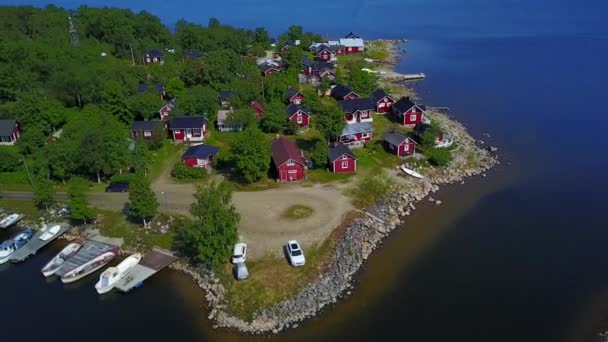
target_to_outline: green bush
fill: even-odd
[[[451,150],[446,148],[433,148],[425,150],[425,153],[430,163],[435,166],[446,166],[450,162],[452,158],[451,154]]]
[[[329,149],[326,142],[323,140],[317,140],[312,151],[311,155],[313,162],[314,168],[321,169],[326,169],[328,162],[328,155]]]
[[[177,179],[184,180],[204,179],[207,175],[207,171],[203,168],[193,167],[187,167],[181,162],[177,162],[171,172],[171,176]]]
[[[121,174],[116,174],[111,177],[110,180],[111,183],[131,183],[136,177],[140,177],[141,176],[134,173],[123,173]]]
[[[358,207],[366,207],[381,199],[390,189],[392,184],[392,180],[382,170],[370,176],[361,178],[355,185],[355,186],[348,191],[348,193],[353,199],[353,203]]]
[[[16,171],[22,164],[21,160],[21,156],[19,155],[15,149],[2,147],[4,148],[0,148],[0,172],[11,172]]]

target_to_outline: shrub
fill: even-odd
[[[365,207],[381,199],[389,190],[392,184],[391,179],[382,171],[375,173],[371,176],[361,178],[349,192],[349,195],[353,197],[355,205],[359,207]]]
[[[328,152],[329,150],[327,144],[324,140],[317,140],[312,151],[311,156],[313,162],[314,168],[323,169],[327,167],[328,159]]]
[[[202,168],[192,167],[187,167],[181,162],[177,162],[171,172],[171,176],[177,179],[184,180],[203,179],[206,177],[207,173],[206,169]]]
[[[111,177],[110,180],[111,183],[131,183],[138,175],[134,173],[124,173],[120,174],[116,174]]]
[[[432,149],[427,149],[425,153],[430,163],[435,166],[446,166],[450,162],[452,158],[451,154],[451,150],[446,148],[430,148]]]
[[[0,148],[0,172],[11,172],[15,171],[20,167],[22,163],[19,155],[16,150],[9,148]]]

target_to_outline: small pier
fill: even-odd
[[[54,240],[66,232],[70,227],[69,223],[62,222],[64,223],[51,223],[46,226],[48,228],[44,229],[38,230],[28,242],[21,248],[14,252],[11,256],[9,260],[14,263],[21,262],[25,260],[36,253],[40,249]],[[53,236],[47,240],[41,240],[40,236],[46,232],[46,230],[56,225],[60,225],[60,230]]]
[[[134,267],[115,287],[117,289],[123,292],[127,292],[142,285],[145,280],[157,273],[172,263],[177,259],[171,252],[157,248],[155,248],[144,256],[139,264]]]
[[[83,265],[88,262],[107,252],[112,252],[118,253],[118,247],[113,245],[108,244],[96,241],[88,241],[76,254],[67,260],[59,270],[55,274],[56,276],[61,277],[72,270]]]

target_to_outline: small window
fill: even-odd
[[[379,103],[378,107],[380,108],[384,108],[385,107],[385,103],[384,102],[380,102],[382,103]]]
[[[303,118],[300,116],[298,116],[297,119],[297,123],[299,124],[303,123]]]
[[[404,151],[409,151],[409,144],[406,143],[404,146]]]
[[[348,166],[348,161],[342,161],[342,168],[347,168]]]
[[[144,131],[143,134],[144,132],[144,137],[150,137],[152,136],[152,132],[150,131]]]
[[[412,114],[411,116],[410,114],[410,121],[416,122],[417,120],[417,116],[416,114]]]
[[[288,172],[289,174],[293,174],[297,173],[297,170],[289,170]]]
[[[362,136],[362,138],[369,138],[370,137],[369,133],[363,133]]]
[[[292,166],[294,165],[294,161],[292,160],[288,160],[286,163],[287,166]]]

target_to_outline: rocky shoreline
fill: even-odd
[[[269,308],[257,311],[250,322],[231,315],[226,311],[225,298],[226,290],[220,282],[211,275],[196,270],[183,263],[176,263],[171,267],[191,275],[200,287],[207,291],[206,297],[210,310],[208,318],[215,321],[214,329],[219,327],[235,329],[241,332],[255,334],[277,333],[288,328],[297,328],[304,319],[315,316],[325,307],[350,294],[353,287],[353,277],[371,254],[392,231],[406,222],[406,218],[416,209],[416,203],[439,190],[441,185],[457,183],[463,183],[465,178],[477,175],[485,176],[486,171],[498,164],[498,160],[495,149],[484,148],[481,143],[468,134],[465,127],[445,114],[430,111],[429,116],[451,133],[457,143],[453,151],[453,159],[447,167],[442,169],[429,168],[421,171],[427,176],[421,180],[400,176],[390,194],[367,210],[368,215],[362,215],[351,222],[338,242],[326,270],[313,282],[302,288],[296,295]],[[442,202],[428,197],[433,202],[438,205]]]

